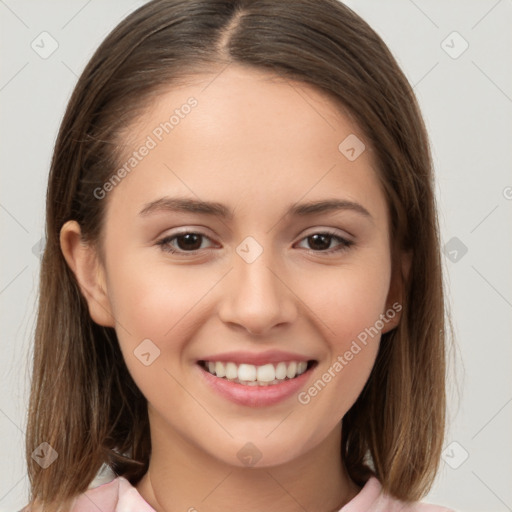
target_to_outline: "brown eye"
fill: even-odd
[[[211,248],[214,244],[207,236],[201,233],[193,232],[183,232],[174,235],[168,236],[157,242],[157,245],[161,246],[162,250],[166,252],[180,254],[191,253],[198,250]]]
[[[317,232],[319,233],[314,233],[302,239],[299,243],[300,247],[307,249],[311,252],[326,253],[336,253],[347,249],[354,244],[354,242],[329,232]]]
[[[307,237],[308,243],[311,249],[315,250],[319,250],[321,251],[329,249],[331,242],[333,237],[331,235],[318,233],[320,234],[315,234]]]
[[[202,235],[195,233],[186,233],[188,234],[180,235],[175,237],[177,247],[181,250],[187,251],[200,249],[202,240]]]

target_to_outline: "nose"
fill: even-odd
[[[264,251],[255,261],[248,263],[235,254],[233,271],[230,272],[223,293],[223,298],[219,310],[219,316],[224,323],[234,328],[242,328],[252,334],[261,335],[269,334],[276,327],[291,324],[297,317],[298,312],[294,295],[287,282],[286,276],[280,271],[268,252]]]

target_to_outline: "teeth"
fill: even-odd
[[[208,363],[208,365],[210,373],[215,374],[219,377],[225,377],[226,373],[226,371],[224,363],[220,362],[215,362],[217,363],[213,363],[214,367],[214,371],[213,373],[210,369],[210,363]]]
[[[256,381],[257,375],[256,367],[253,365],[245,364],[241,364],[238,368],[238,375],[237,375],[239,380],[250,381]],[[258,373],[261,368],[262,367],[258,368]],[[258,375],[258,380],[262,380],[259,377]]]
[[[257,367],[257,379],[260,382],[272,382],[275,378],[275,370],[273,364],[268,364],[261,366]],[[239,374],[239,380],[244,380],[240,376],[240,371]]]
[[[287,366],[287,370],[286,375],[288,378],[291,378],[295,377],[297,368],[297,364],[296,362],[292,362]]]
[[[301,362],[299,362],[297,366],[297,374],[299,375],[305,372],[307,367],[307,363],[303,361]]]
[[[236,365],[232,362],[228,362],[226,365],[226,373],[225,377],[232,380],[238,378],[238,370]]]
[[[287,367],[286,363],[282,362],[281,362],[276,366],[275,373],[275,378],[279,380],[282,380],[286,378],[287,374]]]
[[[284,362],[280,362],[276,364],[267,364],[259,366],[244,363],[237,366],[234,362],[229,362],[225,363],[221,362],[206,361],[204,365],[208,372],[219,377],[251,386],[276,384],[287,378],[292,379],[300,375],[306,371],[308,363],[304,361],[298,362],[293,361],[288,363]]]

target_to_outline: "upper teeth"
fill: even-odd
[[[243,363],[238,365],[233,362],[217,362],[207,361],[205,365],[207,369],[211,374],[231,380],[260,383],[269,383],[275,380],[283,380],[286,378],[291,379],[305,372],[308,363],[304,361],[298,362],[280,362],[276,364],[266,364],[261,366],[257,366]]]

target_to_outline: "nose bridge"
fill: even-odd
[[[247,237],[237,248],[233,258],[233,270],[230,274],[229,286],[222,309],[222,318],[224,322],[240,324],[252,333],[262,333],[279,324],[290,322],[294,319],[296,312],[292,296],[279,277],[279,271],[281,267],[278,257],[270,247],[264,247],[251,237]]]
[[[248,298],[256,300],[260,298],[265,300],[267,304],[270,304],[282,290],[278,290],[275,273],[271,272],[272,264],[272,259],[268,253],[258,257],[255,261],[248,263],[242,260],[235,263],[235,271],[238,288],[241,288],[237,291],[243,295],[247,294]]]

